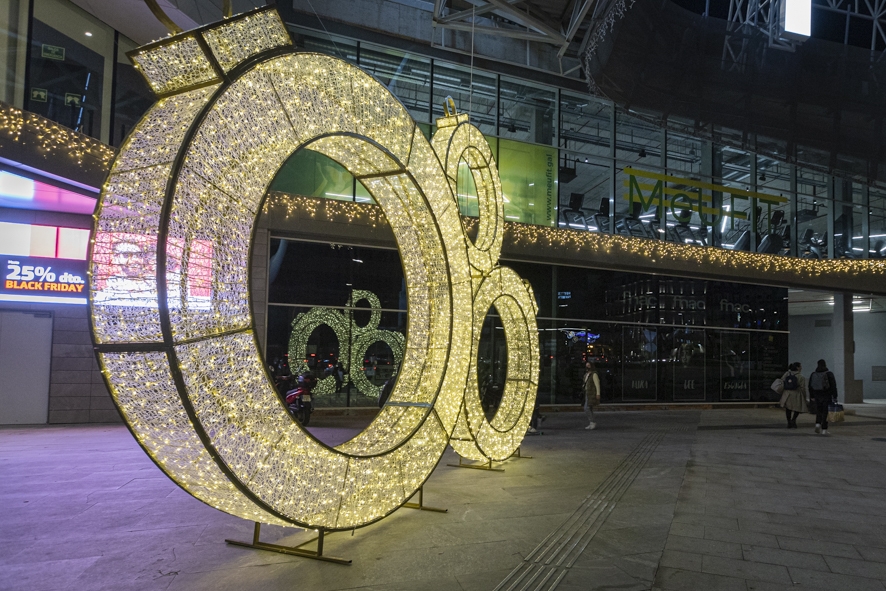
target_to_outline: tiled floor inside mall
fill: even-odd
[[[0,429],[0,590],[244,590],[485,591],[618,589],[626,591],[656,589],[771,591],[784,589],[886,591],[886,405],[858,405],[844,423],[833,425],[829,437],[814,434],[810,415],[801,416],[799,430],[786,430],[782,411],[771,409],[599,413],[597,431],[585,431],[582,413],[549,414],[542,435],[527,437],[521,452],[533,459],[511,459],[497,472],[451,468],[457,457],[448,451],[425,487],[424,503],[449,509],[446,514],[403,509],[374,525],[351,532],[331,534],[326,540],[326,553],[354,560],[348,567],[225,544],[225,538],[251,539],[253,524],[222,514],[183,493],[152,464],[123,426],[65,426]],[[316,418],[315,434],[335,444],[358,428],[355,418]],[[266,526],[262,537],[294,546],[310,538],[305,531]]]

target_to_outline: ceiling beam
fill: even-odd
[[[536,32],[517,29],[510,29],[498,27],[481,26],[477,26],[470,23],[458,22],[456,23],[437,23],[437,26],[447,29],[496,35],[519,39],[549,43],[552,43],[551,39],[546,35]]]
[[[578,31],[580,26],[585,19],[592,5],[599,4],[598,0],[578,0],[574,6],[573,13],[566,31],[565,42],[558,52],[558,57],[562,59],[574,37]]]
[[[475,16],[479,16],[497,10],[497,7],[491,4],[486,4],[481,6],[470,9],[464,10],[445,16],[435,18],[436,23],[448,23],[471,18]],[[509,4],[518,4],[524,0],[509,0]]]
[[[547,42],[559,45],[565,42],[566,40],[561,33],[539,19],[517,9],[505,0],[488,0],[489,4],[493,5],[499,10],[507,15],[511,19],[531,29],[535,30],[548,36]]]

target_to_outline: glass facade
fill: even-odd
[[[770,402],[778,399],[768,386],[787,366],[787,293],[785,289],[511,261],[502,261],[532,284],[539,308],[538,324],[542,358],[539,393],[541,404],[572,404],[579,403],[584,362],[594,361],[602,377],[603,403]],[[333,375],[341,362],[343,377],[334,389],[316,396],[317,406],[373,406],[378,396],[366,384],[378,389],[397,372],[399,362],[391,334],[406,335],[407,304],[400,260],[396,250],[305,242],[275,238],[271,243],[266,360],[277,375],[308,368],[322,377]],[[487,410],[493,409],[503,386],[507,367],[507,347],[495,308],[489,309],[482,333],[478,361],[481,397]],[[295,352],[292,345],[301,330],[306,347]],[[370,340],[362,336],[367,327],[377,331]],[[365,292],[377,297],[374,305]],[[308,323],[309,315],[321,320]],[[353,379],[358,371],[365,379]]]
[[[886,190],[689,136],[667,132],[637,116],[617,109],[608,101],[577,92],[516,79],[415,54],[329,36],[314,31],[294,29],[296,40],[307,49],[340,55],[376,75],[400,99],[427,133],[433,133],[434,120],[442,115],[445,97],[452,97],[488,137],[502,177],[506,218],[510,221],[730,249],[809,258],[878,258],[886,256],[886,241],[878,242],[877,233],[886,234],[882,227]],[[468,174],[458,188],[462,214],[476,217],[477,208]],[[326,197],[368,201],[372,200],[358,184],[351,190]],[[316,190],[298,194],[324,196]]]
[[[886,258],[884,218],[886,189],[661,129],[636,114],[616,109],[612,103],[583,93],[506,76],[422,55],[293,27],[293,40],[304,50],[336,55],[372,73],[400,99],[428,136],[433,133],[434,121],[443,114],[442,102],[449,96],[489,138],[501,173],[508,221],[772,254],[814,258]],[[10,0],[0,20],[6,34],[0,62],[4,70],[4,100],[117,146],[153,100],[144,81],[124,55],[136,45],[67,0]],[[303,162],[293,162],[280,175],[274,189],[303,195],[372,202],[368,192],[339,166],[320,157],[303,156]],[[476,215],[468,181],[460,199],[464,215]]]

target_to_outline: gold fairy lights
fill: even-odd
[[[96,166],[105,170],[116,154],[114,149],[90,137],[72,130],[36,114],[22,111],[4,103],[0,103],[0,137],[10,140],[18,145],[35,140],[39,150],[47,154],[64,154],[75,160],[78,165],[83,165],[87,159],[96,161]]]
[[[403,106],[377,80],[342,60],[314,54],[286,52],[253,41],[267,32],[268,19],[232,26],[231,18],[221,25],[185,33],[137,52],[169,56],[141,70],[163,95],[125,142],[103,189],[92,260],[91,283],[93,329],[102,367],[115,400],[140,443],[168,475],[196,497],[231,514],[266,523],[287,523],[336,531],[366,525],[394,511],[417,490],[437,464],[462,410],[473,348],[464,346],[475,334],[474,296],[494,266],[471,259],[454,193],[438,156]],[[300,147],[320,151],[359,176],[380,207],[396,238],[406,279],[409,313],[401,370],[389,402],[367,429],[335,449],[318,442],[291,419],[266,375],[253,334],[248,288],[250,238],[270,183],[287,158]],[[219,83],[203,78],[202,58],[188,58],[196,35],[216,38],[214,60],[236,75]],[[521,414],[508,412],[499,428],[519,425]],[[254,61],[249,67],[236,68],[245,55]],[[480,177],[492,179],[488,161]],[[494,239],[481,245],[487,252],[496,245]],[[489,146],[472,146],[481,156]]]
[[[711,270],[721,273],[752,274],[756,277],[811,287],[821,287],[821,279],[830,279],[835,286],[850,280],[852,285],[842,284],[847,288],[868,289],[867,285],[855,285],[860,279],[868,283],[879,281],[886,273],[886,262],[878,259],[808,259],[681,244],[663,241],[562,228],[550,228],[508,221],[503,222],[504,245],[508,247],[523,246],[537,247],[540,252],[548,251],[557,252],[571,251],[589,260],[617,260],[626,261],[625,257],[636,260],[638,264],[671,262],[683,268],[688,261],[700,270]],[[381,211],[376,205],[347,202],[277,193],[275,197],[275,207],[289,214],[301,209],[311,212],[311,217],[327,221],[345,221],[374,227],[380,223]],[[470,233],[479,223],[478,218],[463,216],[463,224]]]

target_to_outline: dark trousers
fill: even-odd
[[[792,411],[785,407],[785,413],[788,425],[794,424],[800,413],[797,411]]]
[[[827,418],[828,414],[828,407],[831,401],[831,397],[827,395],[823,396],[815,396],[814,398],[816,406],[816,424],[821,424],[822,430],[826,430],[828,426]]]

